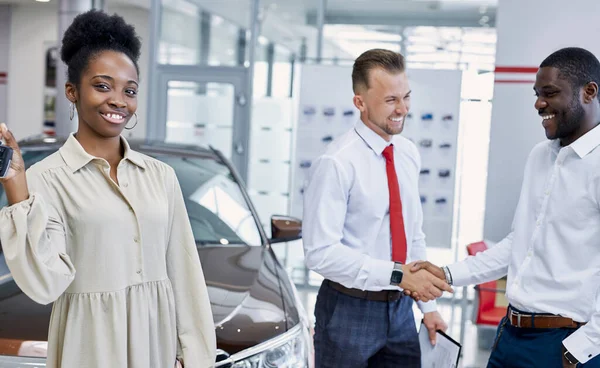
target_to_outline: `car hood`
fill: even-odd
[[[199,253],[208,289],[216,330],[218,348],[229,354],[233,354],[277,336],[287,330],[287,314],[283,300],[277,265],[274,258],[267,248],[259,246],[221,246],[217,247],[199,247]]]
[[[260,246],[230,246],[208,247],[199,246],[198,250],[209,294],[216,332],[218,348],[231,355],[271,339],[283,333],[298,322],[299,314],[292,297],[288,280],[280,280],[279,277],[287,277],[276,261],[274,255],[268,248]],[[20,291],[8,273],[2,254],[0,254],[0,268],[4,267],[4,277],[0,279],[0,299],[3,309],[0,313],[0,338],[46,341],[51,305],[43,306],[33,302]]]

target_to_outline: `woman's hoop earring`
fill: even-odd
[[[131,127],[130,128],[126,127],[123,127],[127,130],[132,130],[137,125],[138,121],[137,113],[134,113],[135,118],[136,120],[135,119],[135,124]]]
[[[72,121],[74,117],[75,109],[74,103],[70,103],[69,116],[70,120]]]

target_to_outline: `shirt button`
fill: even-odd
[[[140,274],[142,273],[142,270],[136,270],[138,271],[135,273]]]
[[[138,237],[135,237],[134,240],[135,243],[139,243],[140,241]]]
[[[541,225],[541,221],[539,219],[536,223],[536,226],[540,227],[539,226]]]
[[[123,187],[126,187],[124,188],[128,187],[128,183],[123,183]]]

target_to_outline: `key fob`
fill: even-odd
[[[7,174],[10,167],[11,162],[13,154],[13,150],[9,147],[8,146],[0,145],[0,178],[4,178]]]

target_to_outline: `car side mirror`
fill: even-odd
[[[302,221],[296,218],[291,217],[287,216],[277,215],[273,215],[271,218],[271,237],[270,242],[275,243],[286,242],[300,239],[302,231]]]

